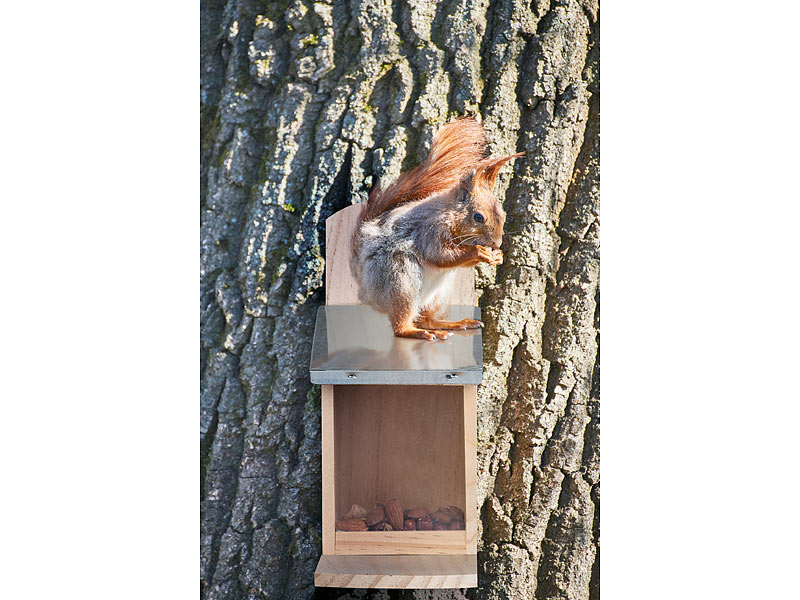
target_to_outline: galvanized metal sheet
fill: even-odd
[[[447,340],[430,341],[395,337],[387,316],[363,305],[336,306],[330,305],[318,308],[312,348],[310,371],[312,384],[448,384],[459,385],[480,383],[482,376],[482,338],[480,329],[454,332]],[[453,320],[468,318],[480,320],[480,308],[472,306],[450,306],[447,310],[447,318]]]

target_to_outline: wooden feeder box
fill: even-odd
[[[338,212],[326,220],[326,306],[319,308],[312,347],[311,382],[322,385],[322,554],[315,572],[316,586],[359,588],[477,588],[476,425],[477,386],[482,376],[482,341],[479,329],[456,333],[447,340],[429,341],[394,337],[387,317],[359,303],[357,283],[350,270],[351,238],[362,206],[354,205]],[[396,498],[404,510],[422,506],[432,514],[441,507],[455,506],[463,510],[464,520],[453,519],[447,529],[437,521],[436,529],[417,530],[424,525],[417,521],[414,530],[337,531],[336,523],[356,504],[368,509]],[[449,302],[449,318],[481,318],[474,291],[474,270],[459,269]]]

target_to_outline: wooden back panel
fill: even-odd
[[[368,509],[379,503],[385,503],[392,498],[398,498],[404,508],[422,506],[431,512],[442,506],[455,505],[463,509],[467,506],[465,492],[465,436],[462,386],[441,386],[342,385],[335,387],[334,437],[335,441],[335,516],[340,519],[355,503]]]
[[[358,284],[350,267],[354,258],[352,254],[352,239],[363,205],[357,204],[345,208],[334,214],[326,220],[326,304],[343,305],[361,304],[358,297]],[[445,303],[451,305],[476,305],[476,299],[474,288],[474,268],[457,269],[450,296]]]

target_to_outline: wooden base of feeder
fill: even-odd
[[[477,587],[477,554],[444,555],[322,555],[315,571],[315,585],[319,587],[418,589],[467,588]]]

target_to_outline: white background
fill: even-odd
[[[1,361],[2,597],[6,598],[197,598],[199,538],[198,383],[199,12],[197,5],[162,2],[7,3],[0,45],[3,77],[2,194],[0,233],[4,330]],[[713,2],[652,3],[608,1],[602,8],[602,444],[601,591],[605,599],[795,597],[798,537],[798,271],[798,58],[796,5]]]

